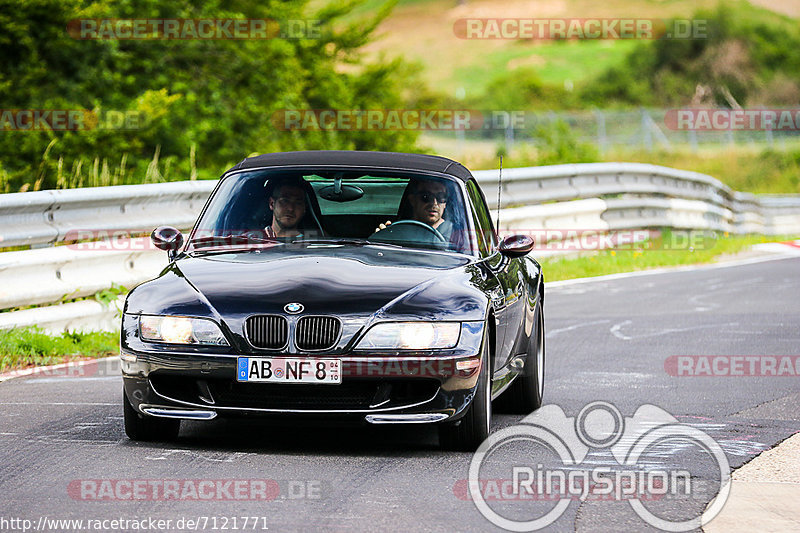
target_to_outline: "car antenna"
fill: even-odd
[[[499,240],[500,228],[500,220],[501,198],[502,177],[503,161],[503,157],[501,153],[500,157],[499,176],[498,184],[497,203],[497,215],[496,230]]]

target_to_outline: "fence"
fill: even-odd
[[[509,148],[516,142],[536,143],[535,132],[539,127],[546,127],[560,121],[568,125],[570,131],[579,141],[596,145],[601,152],[614,148],[641,149],[651,151],[655,149],[668,151],[675,148],[696,150],[705,146],[755,146],[779,149],[796,145],[800,137],[800,129],[731,129],[715,131],[702,131],[672,128],[668,126],[670,109],[643,109],[631,111],[595,110],[587,111],[552,112],[512,111],[497,111],[486,113],[490,116],[495,116],[493,128],[464,132],[458,131],[454,134],[465,139],[491,139],[505,142]],[[520,114],[515,118],[520,127],[512,127],[511,114]],[[797,109],[789,109],[793,116],[797,113]],[[446,134],[436,133],[440,137]]]

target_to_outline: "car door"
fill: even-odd
[[[476,183],[471,179],[466,186],[471,201],[479,248],[489,274],[493,279],[490,293],[497,324],[494,368],[496,372],[506,365],[513,354],[513,347],[524,316],[524,286],[518,262],[503,256],[497,251],[498,241],[484,197]]]

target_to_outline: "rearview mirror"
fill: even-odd
[[[527,235],[510,235],[503,239],[499,246],[499,250],[502,255],[513,258],[516,257],[521,257],[529,253],[533,248],[535,243],[533,238]]]
[[[181,232],[173,227],[169,226],[160,226],[151,232],[151,240],[155,246],[159,249],[167,251],[170,261],[174,259],[178,251],[182,246],[184,242],[184,238]]]

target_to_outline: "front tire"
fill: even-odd
[[[490,432],[492,411],[491,388],[490,352],[488,348],[489,337],[487,334],[484,339],[484,345],[482,353],[481,367],[475,395],[465,415],[455,423],[446,423],[439,426],[439,432],[440,444],[444,449],[460,451],[475,451],[488,436]]]
[[[544,384],[545,344],[544,315],[543,307],[539,305],[537,309],[535,330],[524,366],[523,374],[517,377],[511,385],[501,396],[498,407],[505,412],[516,414],[527,414],[541,407],[542,403]]]
[[[141,414],[134,409],[123,390],[124,419],[124,423],[126,435],[132,440],[137,441],[167,441],[176,439],[178,435],[180,427],[180,419],[175,419],[154,417]]]

